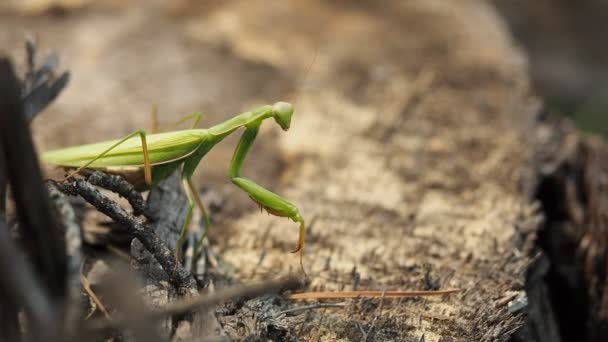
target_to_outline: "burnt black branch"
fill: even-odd
[[[44,186],[41,173],[27,123],[24,116],[24,107],[20,97],[20,84],[14,73],[12,65],[7,58],[0,58],[0,142],[2,149],[5,170],[11,185],[23,238],[22,240],[33,261],[43,278],[51,296],[58,301],[64,298],[66,285],[66,265],[65,248],[62,229],[55,219],[48,201],[48,195]]]
[[[86,180],[92,184],[114,192],[118,194],[129,202],[133,209],[133,214],[138,216],[145,212],[147,208],[147,206],[140,192],[137,191],[134,186],[123,178],[117,175],[113,175],[98,171],[93,171],[86,174]]]
[[[141,241],[144,246],[156,259],[163,268],[169,277],[171,283],[176,289],[180,296],[190,297],[198,294],[196,283],[190,272],[176,262],[174,254],[157,235],[152,227],[130,214],[117,204],[101,193],[92,185],[85,180],[79,179],[68,183],[56,183],[57,188],[69,195],[82,197],[99,211],[111,218],[116,222],[121,224],[128,228],[135,237]]]
[[[59,63],[59,59],[56,53],[52,51],[45,56],[41,65],[37,66],[36,58],[38,48],[33,37],[27,37],[25,45],[26,53],[25,59],[26,67],[26,72],[22,79],[18,77],[20,92],[20,99],[22,103],[24,119],[28,124],[43,110],[50,105],[65,88],[69,82],[70,74],[67,70],[58,74],[56,70]],[[0,219],[3,219],[6,203],[6,186],[7,182],[5,170],[0,167]],[[5,164],[1,157],[0,159],[0,166]]]
[[[8,228],[4,222],[0,220],[0,292],[2,297],[8,301],[2,301],[2,316],[6,319],[7,308],[12,306],[17,313],[22,306],[26,310],[29,320],[33,326],[30,330],[35,340],[46,339],[44,340],[58,341],[59,331],[61,324],[56,321],[58,315],[44,288],[40,287],[42,283],[22,253],[14,244],[9,234]],[[9,336],[3,335],[7,340],[20,340],[18,329]],[[18,320],[13,322],[18,326]],[[3,333],[7,332],[3,328]]]
[[[41,65],[37,67],[36,62],[37,47],[33,38],[29,37],[26,41],[26,56],[27,70],[24,78],[21,82],[21,98],[23,103],[25,119],[29,123],[38,114],[54,101],[67,85],[69,81],[70,75],[69,71],[64,71],[60,73],[56,72],[59,62],[59,58],[55,52],[50,52],[45,56]]]

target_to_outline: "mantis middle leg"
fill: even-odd
[[[184,178],[182,182],[188,201],[188,209],[187,213],[186,218],[182,226],[176,245],[176,260],[180,261],[179,260],[181,247],[185,238],[186,233],[192,214],[192,210],[195,204],[199,209],[203,217],[205,224],[205,230],[199,241],[197,245],[201,244],[203,239],[206,237],[210,224],[210,220],[206,210],[200,197],[197,191],[192,182],[191,178]],[[198,245],[195,251],[195,257],[198,252],[199,247]]]
[[[300,263],[303,270],[302,259],[302,253],[304,245],[305,233],[305,223],[296,206],[282,197],[266,189],[254,182],[241,176],[242,167],[247,154],[257,135],[259,128],[259,124],[252,126],[248,126],[243,134],[235,151],[230,165],[229,174],[232,182],[240,188],[249,194],[250,198],[273,215],[283,217],[287,217],[293,221],[300,223],[298,244],[296,248],[292,253],[300,252]]]

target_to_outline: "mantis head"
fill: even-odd
[[[276,102],[272,107],[273,117],[277,123],[281,126],[282,129],[286,131],[290,128],[291,120],[294,110],[293,104],[286,102]]]

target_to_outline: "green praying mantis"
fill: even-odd
[[[299,237],[297,246],[291,253],[300,253],[300,264],[303,270],[302,258],[305,236],[305,222],[296,206],[284,198],[241,176],[243,164],[264,120],[271,118],[285,131],[289,130],[294,109],[292,104],[285,102],[278,102],[272,105],[266,105],[237,115],[221,123],[206,129],[194,129],[201,117],[200,113],[193,114],[181,121],[193,119],[194,123],[190,129],[146,135],[145,130],[138,130],[121,139],[66,148],[45,152],[41,157],[44,162],[68,168],[77,168],[69,176],[86,169],[93,169],[127,175],[141,175],[142,169],[145,184],[141,190],[151,189],[181,167],[182,182],[188,199],[188,210],[176,246],[176,259],[179,259],[179,254],[192,213],[194,204],[200,209],[208,229],[209,219],[202,201],[191,180],[192,175],[202,159],[215,145],[240,128],[246,128],[230,161],[229,176],[233,183],[247,193],[252,200],[257,203],[270,214],[281,217],[286,217],[299,224]]]

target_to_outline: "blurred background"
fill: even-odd
[[[607,61],[608,49],[601,42],[608,32],[605,15],[608,11],[608,4],[601,0],[583,0],[574,2],[565,0],[513,1],[489,0],[499,11],[518,43],[525,51],[530,63],[530,76],[537,93],[543,96],[547,109],[569,117],[585,132],[608,135],[608,120],[605,114],[608,104]],[[86,41],[86,48],[104,52],[104,56],[93,56],[95,52],[90,51],[88,56],[83,56],[91,63],[103,58],[107,64],[112,59],[128,58],[128,52],[103,51],[112,37],[128,31],[140,30],[140,36],[131,38],[131,43],[143,44],[153,36],[157,39],[162,39],[163,35],[156,36],[151,26],[156,25],[159,30],[164,31],[165,40],[170,40],[169,36],[191,39],[199,43],[209,43],[217,30],[224,36],[235,30],[238,20],[234,17],[208,18],[209,14],[223,6],[221,1],[203,1],[183,0],[167,1],[151,0],[129,1],[107,0],[100,1],[80,0],[5,0],[0,3],[0,11],[7,15],[36,16],[38,21],[50,22],[71,21],[91,15],[90,11],[95,10],[106,13],[96,13],[96,23],[64,23],[65,30],[71,29],[80,32],[69,39],[72,43]],[[20,27],[6,17],[2,20],[11,27],[2,33],[3,43],[19,44],[18,38],[29,32],[44,38],[66,34],[58,27],[52,28],[58,32],[40,32],[33,29],[27,30],[28,25]],[[285,65],[295,65],[294,54],[274,47],[273,58]],[[179,58],[179,51],[155,51],[155,56],[148,56],[151,60],[164,56],[168,58]],[[199,85],[199,96],[214,98],[212,91],[222,91],[216,87],[202,90]],[[67,62],[72,62],[71,68],[77,68],[75,56],[62,48]],[[293,45],[288,49],[306,52],[302,57],[307,58],[311,51]],[[249,47],[261,59],[263,46]],[[170,49],[171,44],[156,40],[155,44],[157,48],[166,46]],[[348,7],[348,2],[330,0],[342,6]],[[300,31],[300,34],[309,34],[316,29],[311,25],[308,32]],[[323,45],[320,37],[315,43],[318,48]],[[97,92],[104,88],[103,82],[99,81]],[[181,80],[172,80],[174,89]],[[134,96],[146,90],[135,90]],[[266,40],[275,40],[271,33]],[[168,32],[178,27],[180,32]],[[205,64],[205,68],[213,69],[212,65]],[[38,22],[39,28],[46,25],[42,22]],[[276,2],[273,6],[287,6]],[[116,17],[110,20],[107,16],[112,14]],[[174,28],[166,27],[170,21]],[[134,14],[143,9],[145,13]],[[101,34],[106,38],[94,37]],[[180,46],[174,40],[173,46]],[[275,84],[279,88],[286,85]],[[174,106],[169,102],[165,106]],[[85,76],[79,75],[79,80]],[[259,15],[264,16],[263,10]]]
[[[608,136],[608,48],[604,41],[608,34],[608,22],[606,18],[608,11],[608,2],[600,0],[569,1],[565,0],[515,1],[505,1],[495,0],[494,2],[520,45],[524,48],[530,64],[530,75],[536,92],[542,96],[548,110],[570,117],[583,131]]]

